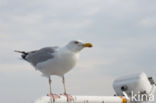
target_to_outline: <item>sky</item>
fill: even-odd
[[[49,90],[47,78],[42,77],[30,64],[20,58],[20,55],[14,52],[14,50],[24,50],[26,51],[39,49],[48,46],[57,46],[62,47],[72,40],[81,40],[85,42],[90,42],[94,44],[94,48],[82,50],[78,63],[74,69],[65,75],[68,94],[79,95],[114,95],[114,91],[112,86],[113,80],[120,76],[143,72],[156,78],[156,67],[155,63],[156,59],[156,47],[155,49],[156,41],[156,1],[154,0],[0,0],[0,48],[1,46],[0,55],[0,86],[1,84],[0,92],[1,102],[6,103],[14,102],[15,103],[31,103],[38,98],[47,94]],[[53,89],[55,93],[59,94],[63,92],[63,87],[60,77],[52,76],[53,85]]]

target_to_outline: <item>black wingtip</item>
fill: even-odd
[[[14,52],[22,53],[25,54],[27,52],[24,51],[14,50]]]
[[[22,53],[21,57],[24,59],[26,59],[26,56],[29,54],[27,52],[23,51],[14,50],[14,52]]]

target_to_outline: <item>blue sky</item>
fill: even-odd
[[[0,93],[1,101],[4,103],[8,103],[12,102],[17,103],[21,102],[26,103],[31,102],[39,97],[48,94],[48,80],[40,76],[40,73],[35,71],[31,65],[19,58],[19,54],[12,52],[15,50],[26,50],[26,51],[38,49],[47,46],[63,46],[72,40],[82,40],[86,42],[92,42],[95,48],[83,50],[81,54],[80,59],[76,67],[66,75],[67,89],[71,94],[80,95],[113,95],[112,83],[115,78],[123,75],[141,72],[145,72],[149,75],[156,76],[155,66],[156,56],[156,47],[155,49],[156,41],[156,9],[156,0],[83,0],[75,1],[77,0],[27,0],[0,0],[0,45],[1,49],[0,56],[1,56],[0,63],[0,80],[1,84]],[[61,93],[63,87],[61,83],[61,79],[58,77],[53,77],[54,87],[56,93]]]

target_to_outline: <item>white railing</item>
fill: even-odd
[[[128,103],[127,99],[125,97],[113,96],[73,96],[74,99],[75,100],[69,103]],[[44,96],[40,98],[35,101],[34,103],[54,103],[52,99],[53,98],[51,98],[48,96]],[[55,103],[68,103],[66,97],[64,96],[60,96],[60,98],[55,100]]]

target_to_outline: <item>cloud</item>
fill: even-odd
[[[14,22],[22,24],[26,25],[24,24],[36,24],[42,21],[42,17],[43,19],[42,15],[32,14],[27,14],[29,15],[15,16],[10,17],[11,21]],[[10,15],[6,16],[9,17],[9,16]]]
[[[34,71],[36,70],[27,64],[20,63],[14,64],[16,63],[10,64],[12,63],[8,64],[2,64],[0,65],[1,69],[0,67],[0,72],[11,72],[9,73],[15,72],[13,73],[23,71],[25,70],[30,71]]]
[[[156,27],[156,17],[145,17],[147,18],[143,18],[140,22],[140,25],[144,27]]]

